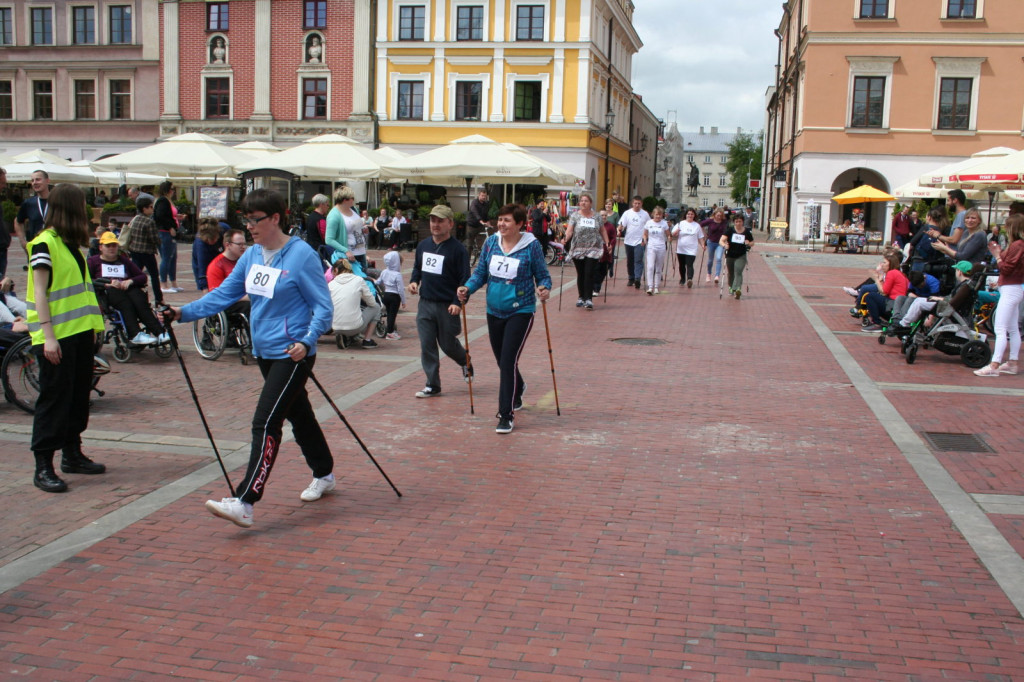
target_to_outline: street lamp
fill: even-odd
[[[615,112],[610,107],[605,116],[606,123],[603,129],[600,128],[596,130],[590,130],[589,133],[591,137],[597,137],[606,135],[610,135],[616,116]]]

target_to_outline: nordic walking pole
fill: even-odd
[[[473,391],[472,384],[473,380],[471,360],[468,338],[468,329],[467,316],[465,304],[461,305],[462,322],[466,355],[466,362],[471,412],[471,416],[475,414],[474,407]]]
[[[542,301],[542,308],[545,325],[549,356],[556,406],[556,414],[560,417],[560,407],[558,399],[557,386],[555,371],[553,360],[553,353],[551,344],[551,340],[548,321],[548,316],[546,310],[546,301]]]
[[[162,306],[158,310],[161,314],[161,318],[164,328],[168,335],[187,384],[203,425],[227,484],[232,497],[238,497],[231,482],[207,421],[180,351],[172,324],[167,321],[163,314],[170,310],[169,306]]]
[[[310,378],[339,417],[374,465],[378,470],[399,498],[402,494],[397,488],[378,463],[359,436],[354,430],[346,418],[334,402],[316,377],[308,363],[306,365]]]
[[[697,280],[697,285],[699,289],[701,279],[700,276],[703,270],[703,263],[704,257],[706,253],[706,240],[704,245],[701,250],[701,257],[700,264],[696,273],[695,272],[695,277]]]
[[[560,311],[562,308],[562,295],[564,287],[564,270],[566,257],[563,251],[563,256],[561,260],[560,267],[561,271],[560,278],[559,297],[559,301],[558,310]]]

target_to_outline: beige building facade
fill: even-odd
[[[938,166],[999,145],[1021,150],[1024,114],[1024,13],[1019,0],[788,0],[778,29],[779,47],[776,83],[768,90],[765,135],[764,216],[787,221],[792,240],[805,237],[809,201],[823,207],[822,223],[841,222],[851,209],[833,204],[830,197],[865,182],[887,192]],[[875,204],[868,209],[868,229],[888,230],[891,204]]]

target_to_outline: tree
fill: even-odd
[[[748,189],[748,171],[750,179],[760,179],[763,153],[763,130],[755,136],[740,132],[728,146],[729,153],[726,168],[731,178],[731,199],[734,204],[746,204],[755,205],[760,195],[760,190]]]

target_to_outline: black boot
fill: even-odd
[[[38,488],[44,491],[54,493],[65,492],[68,488],[66,483],[56,475],[52,465],[53,452],[35,452],[36,466],[36,470],[33,481],[34,485]]]
[[[83,454],[80,449],[70,449],[64,451],[62,455],[61,466],[62,473],[72,473],[92,475],[93,474],[103,474],[106,470],[105,465],[94,462]]]

